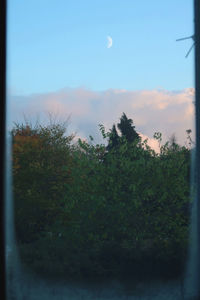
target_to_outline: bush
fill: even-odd
[[[160,154],[155,153],[146,143],[138,139],[131,142],[123,137],[118,140],[117,146],[108,148],[104,145],[93,145],[92,138],[90,143],[80,141],[75,145],[70,145],[73,136],[64,137],[64,132],[60,126],[31,129],[23,126],[13,130],[13,154],[14,163],[13,167],[15,202],[15,217],[17,237],[22,246],[22,255],[24,260],[35,269],[41,268],[50,272],[49,268],[55,267],[54,272],[76,277],[122,276],[126,273],[133,276],[142,276],[146,273],[155,275],[178,274],[182,272],[187,253],[190,203],[189,194],[189,150],[174,143],[172,147],[168,142],[160,148]],[[101,125],[102,136],[107,139],[110,133],[106,133]],[[161,139],[161,134],[155,134],[156,139]],[[31,245],[38,245],[33,249]],[[49,266],[46,261],[52,262]],[[59,239],[58,232],[62,235]],[[30,248],[27,243],[31,243]]]

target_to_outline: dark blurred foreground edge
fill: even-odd
[[[197,184],[197,196],[198,202],[197,201],[198,230],[198,259],[197,263],[198,267],[198,299],[200,299],[200,0],[194,0],[194,6],[195,28],[195,86],[196,116],[196,172],[197,178],[196,176]]]
[[[5,131],[6,103],[5,98],[6,100],[6,0],[1,0],[0,3],[0,101],[1,105],[0,110],[0,150],[1,154],[0,165],[0,212],[0,231],[1,229],[0,236],[0,245],[1,243],[0,252],[0,284],[1,282],[0,291],[0,297],[2,300],[6,299],[6,284],[5,279],[6,281],[5,270],[5,247],[4,249],[5,240],[4,219],[5,221],[4,211],[5,187],[4,189],[5,170],[4,166],[5,158]]]

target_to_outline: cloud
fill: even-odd
[[[157,140],[153,138],[151,138],[139,132],[139,134],[142,140],[143,141],[147,139],[147,144],[158,153],[160,152],[159,144]]]
[[[194,88],[189,88],[179,91],[168,91],[163,89],[147,90],[132,90],[134,91],[115,89],[110,89],[103,91],[94,91],[82,87],[78,88],[66,88],[55,92],[43,94],[38,94],[23,96],[9,94],[8,98],[9,106],[9,121],[18,121],[23,119],[23,113],[30,119],[34,118],[38,114],[41,120],[45,120],[45,112],[51,112],[59,116],[59,118],[64,119],[71,115],[70,131],[76,131],[78,135],[86,139],[89,135],[93,135],[97,142],[99,142],[100,136],[98,124],[103,124],[108,131],[113,124],[118,122],[122,113],[125,112],[129,118],[133,119],[136,130],[149,138],[149,143],[155,144],[152,139],[154,132],[159,131],[163,133],[164,140],[168,139],[174,132],[179,143],[184,144],[186,137],[185,131],[190,128],[194,131]]]

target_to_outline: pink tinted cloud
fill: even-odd
[[[12,120],[23,113],[29,115],[40,114],[46,112],[57,113],[60,117],[65,118],[71,115],[71,120],[72,130],[76,131],[79,135],[86,137],[98,131],[98,123],[104,124],[107,129],[111,128],[113,124],[119,122],[119,119],[124,111],[131,120],[132,118],[137,131],[150,138],[149,143],[156,144],[151,139],[155,131],[161,131],[165,139],[175,132],[179,142],[183,144],[186,138],[185,130],[190,128],[194,130],[194,88],[189,88],[179,91],[155,90],[142,90],[131,91],[116,89],[111,89],[103,91],[94,91],[81,87],[76,89],[69,88],[54,92],[45,94],[25,96],[21,98],[18,96],[11,96],[10,100]]]

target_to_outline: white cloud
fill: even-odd
[[[118,122],[122,113],[125,112],[129,118],[133,119],[136,130],[149,138],[149,142],[155,147],[155,142],[152,138],[155,131],[159,131],[163,133],[164,139],[168,139],[174,132],[177,136],[178,142],[183,144],[186,139],[185,131],[190,128],[194,131],[194,88],[188,88],[181,91],[153,90],[130,91],[117,89],[111,89],[99,92],[80,87],[74,89],[68,88],[55,92],[44,94],[38,94],[26,96],[10,95],[9,100],[10,107],[9,120],[18,121],[23,118],[23,113],[31,119],[39,114],[42,121],[45,112],[51,112],[57,114],[61,118],[65,119],[71,114],[71,120],[70,129],[77,132],[78,135],[86,138],[91,134],[98,142],[100,137],[98,126],[99,123],[104,124],[107,129],[111,128],[113,124]]]
[[[160,152],[160,149],[158,141],[156,139],[148,137],[148,136],[143,134],[139,132],[140,136],[142,140],[143,141],[147,139],[147,144],[158,153]]]

